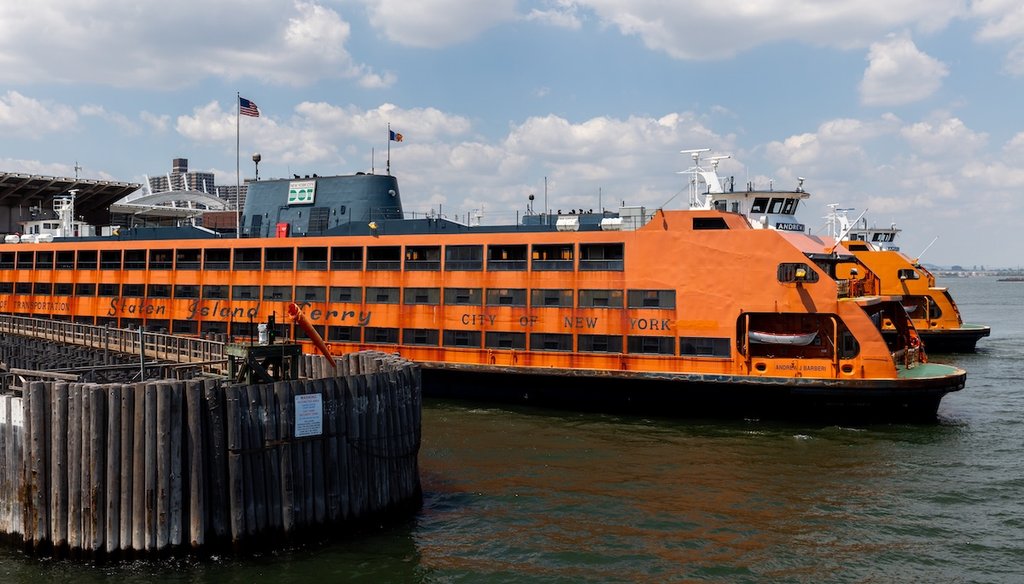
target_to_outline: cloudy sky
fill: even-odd
[[[253,176],[252,152],[260,152],[263,178],[386,170],[388,123],[405,141],[391,144],[391,171],[398,176],[407,211],[459,214],[482,208],[486,222],[513,222],[532,192],[552,209],[616,207],[619,203],[675,208],[686,203],[683,149],[707,148],[732,158],[721,162],[720,173],[762,187],[793,188],[799,175],[812,196],[799,219],[818,230],[829,202],[867,211],[870,222],[903,227],[902,249],[914,257],[939,236],[922,259],[930,263],[1016,267],[1024,263],[1024,5],[1018,0],[568,0],[180,0],[170,3],[111,0],[36,0],[0,5],[0,171],[74,176],[76,162],[83,177],[130,181],[169,171],[172,157],[188,157],[191,169],[215,171],[219,185],[236,183],[236,93],[257,103],[262,117],[240,119],[242,178]]]

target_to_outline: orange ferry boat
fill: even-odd
[[[947,288],[937,286],[934,276],[917,259],[911,260],[894,244],[899,231],[894,225],[887,228],[869,227],[866,221],[849,222],[845,209],[838,209],[838,205],[829,205],[828,236],[833,240],[825,249],[834,247],[835,240],[841,240],[843,247],[855,256],[856,262],[839,262],[836,274],[841,280],[850,280],[854,286],[860,286],[858,280],[871,274],[880,284],[879,293],[900,297],[926,349],[931,353],[974,352],[978,340],[990,334],[989,326],[964,323],[959,310]],[[683,173],[690,175],[690,209],[718,209],[743,214],[754,229],[773,229],[786,232],[805,232],[808,228],[795,217],[802,202],[811,195],[802,189],[803,178],[795,190],[758,190],[749,185],[742,191],[729,184],[724,185],[717,173],[718,162],[729,156],[713,156],[706,159],[710,166],[701,166],[701,155],[710,149],[683,150],[692,157],[693,166]],[[898,333],[890,323],[884,323],[883,332],[889,339]]]
[[[843,249],[826,255],[820,238],[751,227],[745,216],[718,209],[640,212],[634,224],[627,214],[530,215],[528,222],[503,226],[472,226],[442,218],[405,219],[394,176],[359,174],[297,180],[267,180],[251,183],[237,236],[191,227],[126,227],[101,237],[33,237],[0,245],[0,313],[191,335],[221,334],[237,342],[252,342],[259,324],[269,322],[278,337],[294,336],[284,317],[294,301],[334,354],[370,348],[397,352],[422,364],[425,394],[565,404],[575,408],[651,409],[669,415],[729,414],[902,419],[933,419],[942,396],[965,386],[965,371],[927,362],[899,296],[884,294],[870,278],[855,295],[848,281],[835,277],[837,263],[855,260]],[[890,322],[900,334],[887,344],[880,330],[882,321]]]

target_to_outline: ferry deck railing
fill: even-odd
[[[129,354],[143,354],[145,358],[196,366],[204,373],[216,375],[226,375],[227,359],[224,341],[177,335],[91,325],[79,323],[13,315],[0,315],[0,333],[27,336],[58,342]]]

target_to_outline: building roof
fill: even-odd
[[[20,205],[38,205],[44,208],[48,208],[53,197],[67,193],[73,189],[77,190],[75,201],[75,213],[84,217],[87,222],[100,223],[108,216],[108,209],[112,203],[141,188],[141,184],[124,182],[58,177],[17,173],[0,172],[0,207],[14,207]]]

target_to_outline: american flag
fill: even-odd
[[[242,115],[254,117],[259,117],[259,110],[257,104],[245,98],[239,97],[239,113]]]

